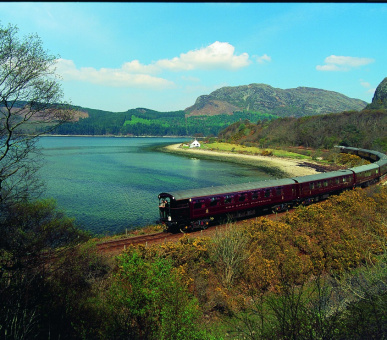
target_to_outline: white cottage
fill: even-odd
[[[194,143],[193,141],[190,145],[190,148],[193,148],[200,147],[200,144],[195,138]]]

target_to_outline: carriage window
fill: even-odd
[[[323,186],[326,187],[328,187],[328,181],[326,180],[323,181]]]
[[[335,178],[335,183],[338,184],[339,184],[340,180],[339,178]]]
[[[211,197],[210,206],[217,206],[220,202],[220,198],[218,197],[213,197],[212,199]]]
[[[270,189],[266,189],[265,192],[265,197],[270,197],[271,195]]]
[[[245,194],[241,194],[239,197],[239,202],[241,202],[245,201],[246,197]]]
[[[206,207],[205,206],[205,201],[203,200],[197,200],[199,201],[194,201],[194,209],[198,209]]]
[[[276,195],[278,196],[282,196],[283,194],[283,189],[281,188],[276,188]]]
[[[252,191],[252,200],[257,200],[259,197],[259,192],[258,191],[254,191],[253,193]]]
[[[309,186],[310,190],[313,190],[315,187],[314,183],[309,183]]]
[[[227,205],[227,203],[232,203],[233,201],[233,197],[235,196],[231,195],[226,195],[224,199],[224,201]]]
[[[317,182],[316,185],[317,188],[321,188],[321,182]]]

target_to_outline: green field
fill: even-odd
[[[282,157],[298,159],[310,160],[313,158],[310,156],[304,155],[297,153],[284,150],[280,149],[276,149],[264,148],[266,149],[256,147],[237,144],[217,142],[202,144],[201,148],[204,149],[219,151],[240,153],[247,154],[255,155],[270,154],[276,157]]]

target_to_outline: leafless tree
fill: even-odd
[[[38,164],[32,155],[36,148],[36,143],[39,136],[51,130],[60,124],[71,119],[72,110],[69,105],[62,101],[63,95],[58,77],[55,72],[56,57],[44,50],[40,38],[36,35],[30,35],[21,40],[18,36],[18,27],[11,25],[4,27],[0,25],[0,204],[5,204],[12,201],[28,198],[39,186],[34,175],[38,168]]]

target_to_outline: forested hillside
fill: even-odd
[[[53,133],[67,135],[97,135],[162,136],[179,136],[196,135],[207,136],[216,135],[223,129],[236,122],[247,119],[251,122],[266,121],[281,117],[295,117],[319,115],[347,110],[361,110],[366,106],[366,102],[348,97],[336,92],[313,88],[303,87],[284,90],[264,84],[251,84],[241,86],[220,88],[209,95],[199,96],[194,105],[184,110],[168,112],[160,112],[143,108],[132,109],[124,112],[112,112],[80,107],[74,107],[77,114],[76,119],[57,128]]]
[[[256,124],[247,121],[234,123],[219,134],[219,138],[224,141],[233,142],[243,144],[257,144],[262,147],[277,146],[300,146],[316,148],[325,148],[329,149],[336,145],[345,145],[383,151],[387,152],[387,110],[364,110],[359,112],[355,111],[338,113],[319,116],[314,116],[298,118],[282,118],[268,122],[263,122]]]
[[[207,136],[212,135],[217,135],[220,131],[236,121],[248,119],[255,122],[263,120],[270,120],[277,117],[267,114],[263,114],[256,112],[237,112],[233,115],[204,116],[188,117],[187,118],[184,111],[165,112],[160,112],[142,108],[133,109],[125,112],[110,112],[86,108],[76,107],[76,111],[84,111],[89,117],[80,119],[78,121],[64,124],[58,127],[53,133],[57,134],[72,135],[122,135],[145,136],[149,135],[158,136],[176,136],[199,135]]]

